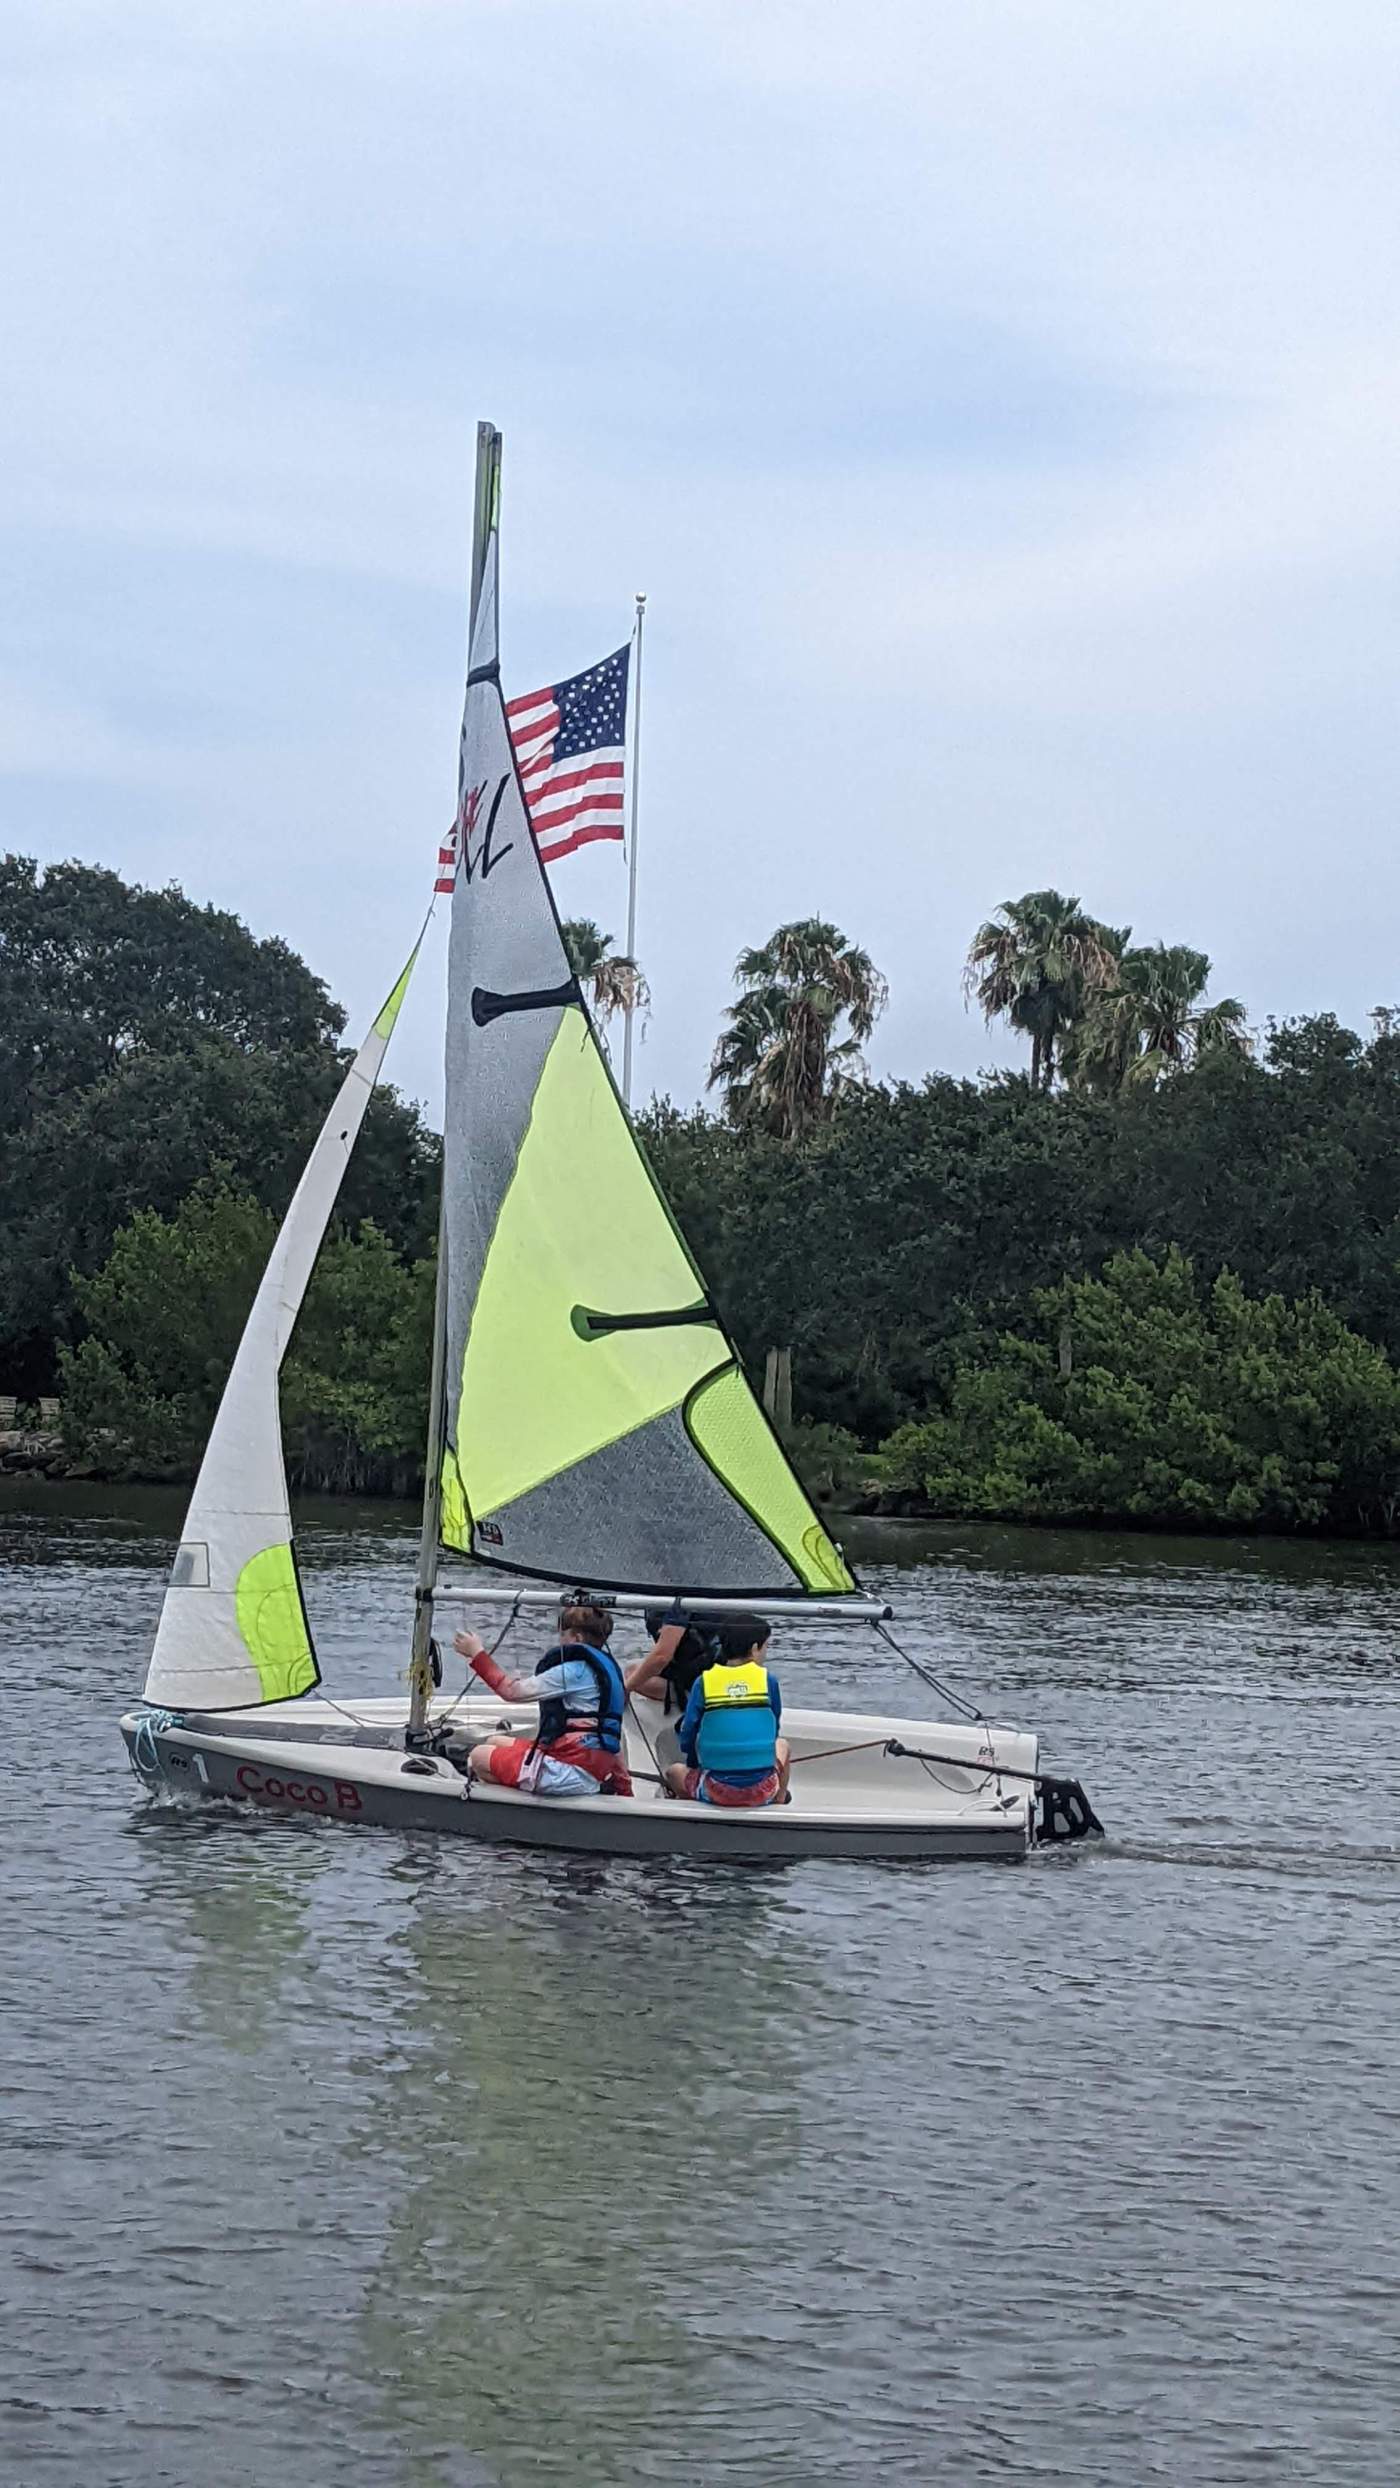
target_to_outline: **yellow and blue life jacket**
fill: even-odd
[[[723,1778],[733,1774],[761,1774],[775,1768],[778,1722],[773,1703],[768,1669],[759,1663],[720,1663],[707,1668],[699,1680],[703,1705],[695,1744],[699,1768]]]

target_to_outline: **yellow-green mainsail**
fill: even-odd
[[[600,1585],[750,1596],[803,1590],[831,1597],[856,1586],[756,1400],[622,1109],[571,972],[520,790],[494,670],[494,536],[463,725],[462,820],[470,823],[454,903],[449,969],[445,1194],[448,1283],[447,1446],[442,1479],[442,1534],[447,1545],[517,1569]]]

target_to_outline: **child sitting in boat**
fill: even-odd
[[[471,1777],[544,1798],[634,1794],[621,1749],[626,1700],[621,1672],[607,1645],[612,1623],[605,1609],[572,1603],[560,1611],[560,1643],[545,1654],[531,1677],[518,1678],[501,1667],[470,1630],[457,1633],[454,1646],[491,1690],[507,1702],[539,1701],[540,1719],[536,1736],[491,1736],[474,1743],[467,1762]]]
[[[751,1807],[787,1802],[790,1755],[786,1741],[778,1734],[782,1706],[779,1681],[764,1659],[772,1628],[762,1617],[750,1614],[727,1617],[720,1628],[721,1656],[698,1677],[688,1698],[679,1733],[684,1762],[667,1766],[664,1777],[672,1795],[720,1806]]]

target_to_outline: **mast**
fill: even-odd
[[[440,1536],[441,1475],[445,1443],[448,1236],[445,1227],[445,1191],[440,1204],[422,1525],[415,1596],[414,1627],[409,1675],[410,1697],[408,1732],[410,1740],[423,1733],[433,1693],[430,1659]],[[488,539],[497,512],[501,455],[501,433],[489,423],[478,423],[477,436],[468,644],[472,645],[485,567]]]
[[[637,876],[637,848],[639,803],[643,628],[646,600],[644,592],[636,594],[635,650],[632,695],[632,737],[629,844],[629,880],[626,943],[626,956],[635,963],[636,954]],[[622,1088],[623,1100],[630,1113],[632,1096],[633,1041],[635,1006],[629,1002],[625,1013]]]

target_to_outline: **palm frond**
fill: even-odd
[[[869,1036],[888,999],[888,987],[867,952],[850,943],[837,926],[815,916],[779,926],[766,943],[740,952],[735,977],[742,990],[728,1012],[712,1058],[708,1085],[723,1087],[732,1119],[756,1121],[789,1138],[807,1131],[828,1112],[837,1081],[851,1082],[860,1044]]]
[[[1129,929],[1105,926],[1085,912],[1078,897],[1043,888],[1007,902],[976,931],[963,970],[964,994],[969,1003],[975,998],[988,1024],[1002,1018],[1032,1040],[1032,1086],[1053,1077],[1056,1055],[1085,1016],[1092,997],[1115,984]]]

